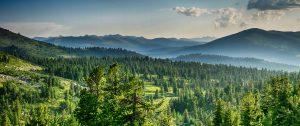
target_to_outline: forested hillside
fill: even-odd
[[[71,115],[67,113],[72,113],[75,108],[76,104],[75,93],[80,91],[83,88],[75,81],[51,75],[42,73],[44,67],[37,66],[32,64],[27,61],[21,60],[11,55],[0,52],[0,85],[1,109],[0,107],[1,115],[1,125],[9,126],[12,125],[53,125],[56,119],[56,124],[64,121],[61,120],[66,120],[66,122],[71,122],[68,124],[79,124],[75,122],[75,118],[73,121]]]
[[[103,48],[95,47],[79,49],[80,48],[69,48],[61,47],[50,44],[43,42],[39,42],[23,36],[22,35],[13,33],[8,30],[1,28],[0,29],[0,50],[9,51],[16,51],[23,52],[18,54],[27,55],[32,55],[36,57],[46,57],[44,56],[53,57],[71,57],[92,56],[99,57],[108,56],[115,57],[134,56],[142,56],[142,55],[129,51],[122,49],[117,49]]]
[[[198,54],[190,54],[188,55],[184,55],[171,59],[177,61],[195,62],[199,62],[213,64],[222,64],[235,66],[239,66],[251,68],[257,68],[261,69],[264,68],[270,70],[276,70],[280,71],[281,70],[283,71],[296,72],[300,70],[300,67],[291,65],[277,63],[265,61],[265,60],[253,58],[232,57],[217,55]]]
[[[234,126],[242,125],[249,126],[265,125],[267,126],[296,125],[300,123],[300,74],[296,72],[292,73],[253,68],[238,67],[223,65],[215,65],[197,62],[185,62],[151,58],[138,55],[127,55],[112,57],[110,49],[104,49],[103,57],[97,57],[93,55],[81,55],[62,57],[66,50],[71,51],[65,54],[76,54],[77,49],[69,49],[47,44],[41,44],[34,45],[32,41],[23,40],[21,44],[27,45],[26,48],[21,46],[4,46],[0,56],[0,83],[1,125],[87,125],[91,126],[100,125],[146,125],[161,126],[183,125]],[[0,38],[0,43],[18,43],[16,39]],[[51,55],[42,52],[46,45],[54,49]],[[11,34],[16,37],[20,35]]]

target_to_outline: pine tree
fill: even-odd
[[[149,110],[150,110],[151,105],[143,99],[143,83],[138,78],[134,77],[130,77],[129,80],[129,81],[126,85],[125,83],[125,88],[128,89],[124,91],[125,95],[125,99],[121,99],[121,103],[125,103],[126,104],[121,104],[121,106],[125,106],[124,107],[129,114],[127,114],[123,115],[129,119],[124,121],[126,122],[124,123],[128,123],[131,125],[141,125],[144,123],[146,116],[146,111]]]
[[[172,91],[173,89],[173,94],[176,95],[178,95],[178,88],[176,83],[173,84],[173,88]]]
[[[242,123],[244,126],[262,126],[263,113],[262,112],[260,108],[260,105],[258,99],[258,95],[252,93],[248,93],[250,94],[246,94],[243,98],[242,103],[241,117]]]
[[[0,57],[0,61],[5,63],[9,63],[10,59],[8,55],[2,55],[2,57]]]
[[[164,87],[162,86],[161,85],[160,90],[161,96],[164,97],[165,95]]]
[[[186,124],[190,124],[190,117],[189,113],[187,109],[185,109],[183,115],[183,122],[186,126]]]
[[[82,91],[80,96],[80,100],[76,109],[75,112],[76,117],[82,125],[117,125],[121,124],[134,125],[141,125],[145,122],[146,118],[146,112],[157,108],[157,107],[148,102],[143,98],[144,92],[144,85],[142,81],[135,77],[131,77],[127,78],[128,76],[123,74],[117,64],[111,65],[106,75],[104,72],[98,72],[103,68],[97,68],[91,73],[89,78],[87,82],[90,88]],[[102,83],[101,78],[104,80],[108,80],[104,83]],[[100,84],[96,84],[95,82],[101,82]]]
[[[216,108],[215,109],[213,122],[214,126],[221,126],[223,122],[223,118],[222,117],[223,113],[222,108],[223,110],[222,106],[223,108],[222,103],[222,101],[221,100],[217,100]]]
[[[21,110],[22,112],[21,108],[22,110],[19,99],[16,99],[13,103],[13,118],[14,116],[12,124],[17,125],[21,125],[19,124],[21,121],[22,114],[21,116],[22,113]]]
[[[0,125],[5,126],[11,126],[11,123],[9,118],[7,112],[3,112],[5,113],[2,113],[2,124]]]
[[[273,98],[274,98],[275,102],[274,108],[272,110],[272,125],[291,125],[296,123],[296,117],[294,116],[296,111],[295,110],[293,107],[292,103],[288,100],[292,97],[292,87],[287,78],[285,77],[278,77],[272,79],[271,84],[273,88],[271,93]]]
[[[159,97],[159,92],[160,91],[156,90],[153,98],[156,99],[160,98]]]
[[[87,86],[89,87],[89,91],[92,93],[93,93],[98,96],[100,95],[101,92],[102,94],[101,89],[105,84],[106,83],[104,77],[105,77],[104,70],[102,67],[98,67],[96,68],[91,72],[89,76],[86,80],[87,80]]]
[[[234,126],[233,112],[230,110],[230,108],[226,110],[224,114],[224,126]]]
[[[45,126],[50,124],[50,119],[48,107],[44,105],[42,105],[38,106],[38,107],[31,110],[31,117],[29,121],[26,125],[32,125],[30,126],[36,125],[40,125]]]
[[[163,83],[163,88],[164,92],[169,92],[168,85],[167,83]]]
[[[96,95],[92,94],[85,90],[82,90],[80,96],[80,100],[77,107],[74,112],[75,114],[75,116],[82,125],[97,125],[98,121],[98,114],[99,104],[98,97]]]

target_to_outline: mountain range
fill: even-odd
[[[36,40],[31,39],[18,34],[13,33],[5,29],[0,28],[0,50],[4,50],[13,46],[26,51],[24,52],[39,56],[45,55],[55,57],[63,56],[64,57],[91,56],[112,56],[116,57],[125,56],[141,56],[145,55],[162,58],[173,58],[178,59],[182,58],[182,55],[188,55],[184,57],[184,61],[197,61],[209,63],[213,64],[217,63],[229,65],[242,66],[249,66],[243,60],[249,61],[249,59],[239,59],[242,58],[253,58],[251,61],[257,64],[249,67],[266,68],[264,64],[275,66],[273,63],[282,63],[281,65],[289,64],[293,66],[283,67],[279,67],[292,72],[294,68],[297,70],[295,66],[299,66],[300,58],[300,36],[300,32],[292,32],[270,31],[259,29],[250,29],[206,43],[197,42],[189,39],[180,39],[164,38],[148,39],[141,37],[115,35],[99,36],[95,36],[89,35],[76,37],[72,36],[66,37],[35,38]],[[202,58],[203,60],[203,55],[210,55],[205,59],[210,58],[209,62],[202,60],[192,58],[188,54],[202,54]],[[225,60],[221,62],[214,62],[212,61],[219,57],[218,61]],[[237,61],[243,63],[231,64]],[[235,57],[241,57],[236,59]]]
[[[254,68],[263,69],[273,70],[277,70],[281,71],[282,70],[291,72],[295,72],[300,71],[300,67],[298,66],[290,65],[279,63],[271,62],[260,59],[244,57],[233,57],[217,55],[197,54],[190,54],[186,55],[182,55],[175,58],[172,58],[172,60],[177,61],[194,62],[198,62],[212,64],[222,64],[240,67]]]
[[[217,39],[216,37],[206,36],[206,37],[192,38],[188,39],[191,40],[199,42],[203,42],[201,43],[205,42],[209,42]]]
[[[129,36],[115,35],[97,36],[93,35],[79,36],[64,36],[45,38],[35,38],[35,39],[56,45],[67,47],[79,48],[92,47],[98,47],[121,48],[137,52],[146,55],[159,58],[173,58],[181,55],[192,54],[205,54],[220,55],[234,57],[250,57],[267,60],[268,61],[289,64],[295,65],[299,65],[300,59],[300,32],[265,31],[261,29],[253,28],[242,31],[238,33],[223,37],[215,40],[212,37],[206,38],[214,41],[208,42],[200,42],[195,39],[189,39],[161,38],[149,39],[142,37]]]
[[[205,44],[194,46],[175,48],[166,48],[153,50],[147,54],[156,57],[168,57],[166,58],[175,57],[180,55],[191,54],[195,54],[199,53],[204,54],[208,54],[221,55],[235,57],[250,57],[262,59],[269,61],[288,64],[300,65],[300,32],[292,32],[272,31],[268,31],[260,29],[253,28],[253,29],[244,30],[244,31],[221,38],[215,40],[211,42]]]
[[[24,55],[28,55],[36,57],[46,57],[44,56],[53,57],[80,57],[84,56],[105,57],[113,57],[142,56],[142,55],[135,52],[130,51],[122,49],[105,48],[101,47],[97,47],[83,48],[84,49],[78,48],[68,48],[62,47],[47,43],[35,40],[29,38],[2,28],[0,28],[0,50],[15,54],[26,56]]]
[[[117,35],[119,34],[115,35],[111,35],[99,36],[94,35],[76,36],[67,36],[51,37],[47,38],[39,37],[34,38],[34,39],[61,46],[66,47],[79,48],[92,47],[96,47],[117,48],[122,48],[128,50],[135,51],[141,53],[146,52],[153,49],[165,48],[182,47],[189,46],[193,46],[202,44],[207,42],[200,42],[195,40],[187,39],[165,38],[160,38],[148,39],[143,37],[127,36]]]

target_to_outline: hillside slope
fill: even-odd
[[[236,57],[251,57],[268,60],[269,61],[290,64],[299,65],[300,59],[300,32],[291,32],[271,31],[267,31],[259,29],[250,29],[231,35],[215,40],[206,44],[195,46],[185,47],[174,50],[169,51],[165,49],[161,50],[156,50],[156,54],[154,53],[152,54],[158,56],[158,54],[163,55],[170,57],[174,57],[185,54],[199,53],[206,54],[212,54],[229,56]]]
[[[36,57],[43,57],[47,56],[48,57],[72,57],[93,56],[99,57],[108,56],[114,57],[133,56],[143,56],[132,51],[128,51],[123,49],[119,49],[97,48],[92,48],[78,49],[61,47],[50,44],[43,42],[37,41],[12,32],[8,30],[1,28],[0,29],[0,50],[12,53],[18,53],[24,55],[28,55]]]
[[[54,116],[54,113],[57,118],[63,117],[59,114],[65,111],[73,111],[78,100],[74,93],[76,93],[75,89],[79,90],[83,88],[78,82],[60,77],[49,75],[43,72],[44,68],[40,66],[35,65],[31,63],[2,52],[0,52],[0,95],[6,104],[0,102],[2,114],[8,111],[3,111],[3,107],[13,108],[8,112],[13,113],[17,110],[22,114],[19,114],[20,118],[16,121],[13,120],[14,114],[9,115],[9,119],[16,125],[17,122],[19,126],[20,125],[24,125],[30,123],[24,118],[30,117],[35,117],[33,111],[38,109],[41,107],[47,108],[48,112],[53,114],[46,115],[49,119],[49,115]],[[69,115],[64,115],[63,114],[64,118],[69,118]],[[20,107],[15,107],[15,102]]]

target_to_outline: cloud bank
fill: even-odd
[[[272,20],[272,21],[276,20],[280,20],[284,15],[300,8],[300,0],[249,0],[247,7],[248,11],[249,10],[253,9],[258,11],[251,16],[253,20],[257,21],[258,20],[268,20],[268,21]]]
[[[299,8],[300,6],[300,0],[249,0],[247,7],[247,9],[256,9],[261,11],[270,10],[283,10],[295,8]]]
[[[220,27],[223,28],[227,27],[232,24],[239,24],[242,18],[242,13],[238,10],[234,8],[221,8],[223,9],[212,10],[213,14],[214,14],[218,15],[216,19],[214,21],[215,27],[218,28]]]
[[[242,15],[242,13],[238,10],[234,8],[229,8],[213,9],[209,9],[193,7],[189,8],[183,7],[176,7],[172,9],[179,14],[182,14],[186,16],[198,17],[204,15],[215,15],[214,24],[216,28],[221,27],[223,28],[228,26],[232,24],[237,24],[240,22]]]
[[[279,20],[286,14],[286,11],[278,10],[266,10],[264,11],[259,11],[251,15],[251,19],[255,21],[262,20],[272,21]]]
[[[247,28],[250,24],[254,24],[258,21],[275,21],[279,20],[285,15],[290,13],[294,11],[300,10],[300,0],[249,0],[246,4],[244,8],[238,9],[230,7],[226,8],[216,9],[211,9],[192,7],[188,8],[184,7],[176,7],[172,9],[177,13],[180,14],[187,16],[198,17],[205,15],[213,15],[214,17],[213,21],[214,23],[215,28],[225,28],[229,26],[235,25],[241,28]],[[250,10],[254,10],[255,11],[250,11]]]
[[[188,16],[198,17],[204,14],[208,14],[210,13],[208,9],[205,9],[193,7],[189,8],[181,7],[176,7],[174,8],[173,9],[173,10],[180,14],[182,14]]]

